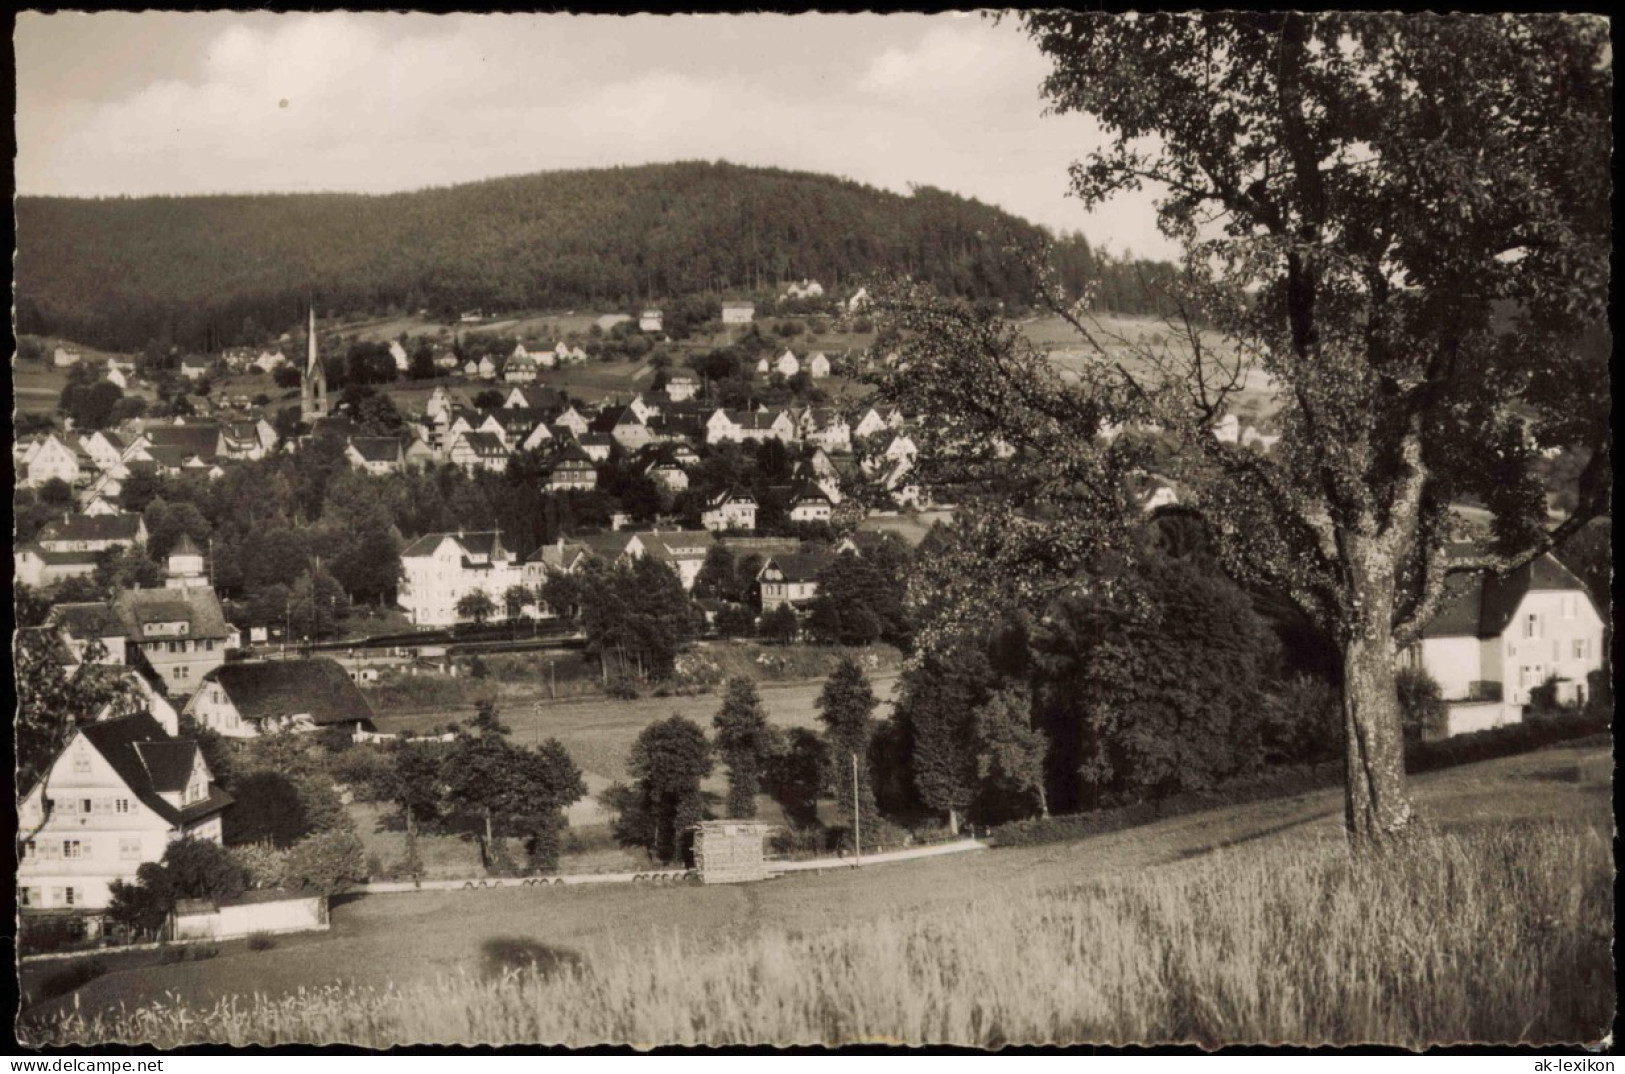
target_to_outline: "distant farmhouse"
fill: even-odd
[[[306,732],[337,726],[349,731],[374,729],[372,708],[344,668],[333,659],[319,659],[242,662],[223,665],[209,674],[184,711],[204,726],[226,737],[253,737],[283,730]]]
[[[1450,735],[1520,721],[1533,689],[1555,678],[1558,703],[1585,703],[1590,673],[1604,668],[1603,621],[1583,583],[1549,553],[1503,577],[1481,576],[1449,582],[1450,591],[1438,614],[1424,627],[1421,640],[1401,654],[1401,665],[1426,668],[1449,705]]]

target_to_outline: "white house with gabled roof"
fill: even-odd
[[[233,799],[215,785],[207,763],[194,740],[172,737],[149,713],[143,712],[80,725],[46,773],[21,799],[19,811],[20,857],[16,879],[22,914],[40,911],[97,911],[109,905],[109,884],[116,879],[132,883],[141,864],[160,860],[170,842],[186,836],[221,843],[221,815]]]
[[[445,626],[467,619],[456,611],[459,600],[476,590],[484,592],[496,606],[493,619],[504,616],[504,595],[510,587],[525,584],[523,565],[503,543],[499,532],[430,533],[412,543],[401,553],[402,577],[396,600],[415,625]]]
[[[1504,576],[1488,575],[1452,579],[1440,610],[1423,630],[1421,640],[1400,654],[1401,665],[1426,668],[1450,706],[1449,733],[1454,734],[1521,720],[1532,690],[1555,678],[1559,703],[1583,703],[1586,699],[1589,673],[1604,669],[1603,620],[1583,582],[1548,553]]]

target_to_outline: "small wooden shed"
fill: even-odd
[[[703,883],[734,883],[768,879],[764,845],[772,826],[761,822],[742,820],[715,820],[702,822],[694,827],[694,861]]]

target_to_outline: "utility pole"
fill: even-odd
[[[319,611],[318,580],[320,569],[320,559],[317,555],[314,559],[314,567],[312,573],[311,600],[312,604],[312,621],[309,652],[313,652],[319,629]]]
[[[856,751],[851,754],[852,761],[854,822],[854,844],[855,854],[854,867],[861,866],[861,823],[859,815],[858,774],[858,759]]]

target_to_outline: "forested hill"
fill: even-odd
[[[467,309],[612,308],[687,294],[745,293],[808,276],[838,292],[857,275],[884,270],[906,271],[959,295],[1019,300],[1028,298],[1022,272],[998,254],[1009,236],[1036,238],[1039,228],[996,208],[928,187],[902,196],[834,177],[718,163],[693,162],[518,176],[392,195],[316,194],[77,199],[26,197],[16,200],[19,251],[16,272],[19,330],[129,351],[161,337],[198,350],[231,344],[248,317],[269,328],[294,324],[304,296],[315,293],[323,313],[378,313],[426,308],[443,315]],[[1083,239],[1074,235],[1057,249],[1063,278],[1074,285],[1101,267]],[[1126,288],[1106,284],[1102,299],[1123,312],[1137,312]],[[1134,274],[1116,265],[1122,281]]]

